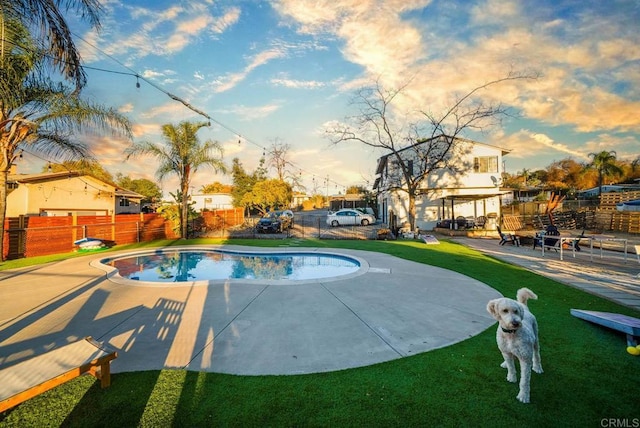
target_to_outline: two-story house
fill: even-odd
[[[432,138],[421,140],[416,144],[378,158],[377,177],[374,184],[374,190],[377,194],[379,212],[382,221],[388,224],[394,216],[399,227],[409,222],[410,206],[410,199],[406,190],[408,186],[402,167],[409,173],[415,185],[415,227],[424,230],[432,230],[442,221],[448,219],[453,228],[458,223],[454,220],[459,217],[476,218],[482,216],[489,218],[488,228],[494,224],[490,220],[500,216],[501,196],[510,192],[501,190],[503,167],[503,156],[509,153],[509,150],[470,140],[441,135]],[[401,158],[402,162],[398,161],[396,154]]]
[[[140,203],[144,196],[126,189],[119,188],[88,175],[83,175],[76,171],[32,174],[10,174],[8,178],[7,217],[30,216],[104,215],[140,213]]]

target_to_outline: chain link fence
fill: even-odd
[[[366,226],[346,226],[332,227],[326,224],[326,214],[307,214],[296,212],[291,227],[280,232],[270,233],[263,233],[256,228],[260,217],[253,217],[247,218],[243,224],[227,228],[221,228],[203,231],[198,236],[214,238],[235,238],[258,239],[280,239],[291,238],[306,239],[310,238],[325,239],[355,239],[360,240],[377,239],[379,229],[386,228],[386,226],[379,223]]]

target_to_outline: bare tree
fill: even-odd
[[[277,137],[273,142],[268,151],[268,167],[271,167],[275,169],[277,177],[280,181],[284,181],[286,169],[287,162],[286,158],[288,153],[291,148],[289,144],[283,142]]]
[[[452,106],[439,115],[428,111],[420,111],[419,115],[422,119],[416,122],[408,122],[394,115],[393,104],[397,97],[407,88],[408,84],[394,90],[385,89],[379,79],[370,87],[359,90],[351,102],[359,108],[359,113],[342,123],[334,124],[325,130],[325,134],[333,144],[345,142],[357,142],[387,153],[382,159],[391,158],[392,168],[386,171],[388,179],[384,190],[405,192],[409,202],[408,212],[411,229],[415,227],[416,208],[415,204],[416,198],[424,189],[425,179],[435,171],[445,169],[455,173],[466,170],[470,166],[454,162],[464,151],[469,150],[471,142],[462,138],[464,131],[481,131],[487,127],[494,125],[504,116],[508,114],[508,108],[501,103],[487,102],[477,96],[479,92],[497,84],[513,80],[537,78],[537,74],[523,74],[509,73],[507,76],[484,83],[456,99]]]
[[[288,167],[293,167],[293,164],[287,159],[291,148],[291,145],[282,141],[278,138],[276,138],[268,150],[267,155],[268,160],[267,163],[268,167],[274,168],[278,179],[289,183],[292,188],[299,188],[303,189],[304,187],[301,183],[300,175],[296,173]]]

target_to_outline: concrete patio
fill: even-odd
[[[118,351],[119,356],[112,364],[112,372],[118,372],[172,368],[250,375],[311,373],[339,370],[387,361],[449,345],[478,334],[495,323],[486,311],[486,301],[501,296],[497,291],[480,282],[454,272],[401,259],[381,253],[333,249],[322,251],[357,257],[363,261],[359,273],[338,278],[282,284],[256,281],[221,281],[208,285],[180,286],[145,286],[117,283],[106,278],[105,272],[89,265],[94,260],[115,255],[102,253],[14,271],[0,271],[0,368],[90,335]],[[257,250],[252,247],[225,246],[232,249]],[[281,252],[281,248],[259,250]],[[298,251],[311,252],[319,250],[305,249]]]

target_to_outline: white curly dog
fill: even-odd
[[[505,360],[500,366],[507,369],[507,381],[516,383],[517,379],[515,364],[515,358],[519,359],[521,375],[517,399],[525,404],[530,402],[530,385],[531,369],[537,373],[544,373],[541,364],[537,322],[535,317],[529,310],[526,302],[530,299],[537,299],[537,295],[527,288],[522,288],[517,291],[517,301],[509,298],[501,298],[488,301],[487,310],[498,322],[498,326],[496,335],[498,347]]]

